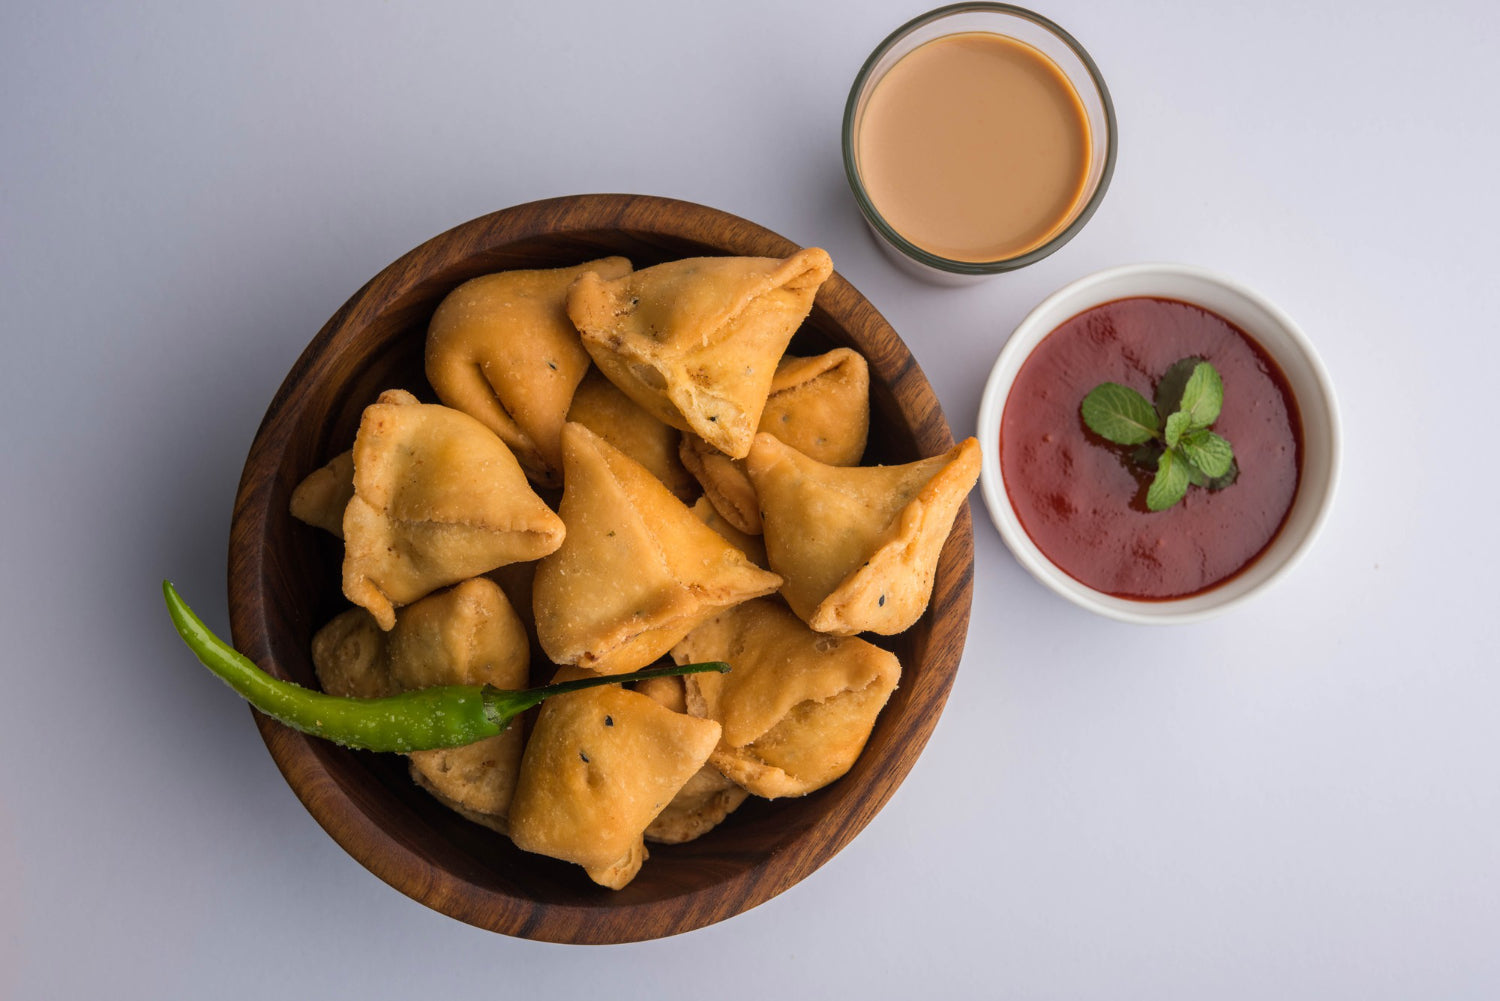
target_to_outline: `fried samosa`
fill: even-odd
[[[704,674],[686,676],[686,704],[690,713],[722,723],[723,734],[709,764],[753,794],[769,798],[805,795],[845,775],[863,749],[879,713],[898,684],[900,665],[895,655],[858,638],[829,636],[814,632],[776,600],[762,599],[736,606],[699,626],[671,651],[677,664],[723,659],[733,665],[728,675]]]
[[[764,543],[760,536],[748,534],[741,531],[732,524],[719,512],[706,495],[698,498],[691,509],[694,515],[746,555],[751,562],[763,568],[767,566],[767,561]]]
[[[354,469],[352,450],[341,453],[324,466],[311,473],[295,488],[290,501],[290,511],[293,516],[306,523],[323,529],[341,538],[343,534],[343,515],[348,502],[354,496],[353,475]]]
[[[748,797],[747,791],[726,777],[710,764],[705,764],[677,793],[669,804],[645,829],[644,838],[650,842],[677,844],[694,840],[716,827]],[[687,711],[682,677],[665,677],[645,680],[636,684],[635,690],[651,698],[672,711],[682,713]]]
[[[438,685],[483,683],[510,690],[527,688],[531,653],[522,622],[497,585],[481,577],[429,596],[403,609],[393,629],[384,633],[365,609],[353,609],[335,618],[314,636],[312,648],[314,667],[325,693],[371,699]],[[524,744],[522,721],[516,720],[505,732],[469,745],[413,752],[409,756],[412,778],[441,802],[471,820],[504,832]]]
[[[609,380],[665,424],[695,433],[720,451],[740,459],[747,454],[771,385],[776,366],[793,334],[810,312],[817,289],[833,272],[827,252],[812,247],[786,258],[694,258],[660,264],[611,281],[586,273],[570,289],[566,308],[594,362]]]
[[[480,420],[505,442],[530,478],[546,487],[560,484],[560,433],[571,398],[591,363],[564,308],[568,289],[579,276],[587,272],[611,280],[630,273],[631,265],[624,257],[610,257],[573,267],[547,270],[516,270],[481,276],[461,284],[442,300],[430,321],[425,354],[426,376],[443,403]]]
[[[793,610],[816,631],[846,636],[866,631],[889,635],[904,631],[919,618],[930,600],[937,560],[958,511],[978,477],[981,451],[972,437],[943,455],[903,465],[835,468],[812,459],[764,432],[757,436],[746,467],[759,499],[769,566],[785,580],[781,592]]]
[[[864,453],[869,427],[869,375],[866,360],[851,349],[841,348],[816,357],[784,357],[778,366],[758,428],[818,461],[837,466],[857,465]],[[763,530],[754,488],[744,470],[744,461],[730,458],[691,433],[682,436],[681,460],[725,519],[745,534],[758,535]]]
[[[617,890],[633,879],[646,855],[642,832],[702,767],[719,740],[720,728],[716,722],[673,712],[644,695],[613,685],[553,697],[544,703],[526,747],[509,816],[510,838],[522,849],[582,865],[593,881]]]
[[[352,602],[370,610],[383,630],[394,626],[394,610],[440,588],[513,562],[537,559],[557,549],[563,539],[563,523],[534,493],[507,446],[478,420],[451,408],[420,403],[410,393],[391,389],[364,411],[354,446],[354,496],[344,509],[343,591]]]
[[[568,420],[580,423],[650,471],[679,499],[688,504],[698,493],[698,484],[685,468],[678,454],[681,432],[657,419],[633,401],[593,368],[579,385],[568,412]]]
[[[605,675],[641,669],[660,657],[698,623],[723,608],[776,590],[781,578],[750,563],[745,555],[700,521],[647,470],[580,424],[568,423],[563,432],[565,485],[559,513],[567,528],[562,547],[539,563],[532,590],[539,642],[553,663],[578,665]]]
[[[537,659],[541,659],[539,643],[537,639],[532,596],[533,583],[537,564],[533,562],[516,562],[489,572],[485,576],[496,583],[501,589],[525,627],[528,638],[533,650],[538,652]]]

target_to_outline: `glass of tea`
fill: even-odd
[[[1116,120],[1109,91],[1092,58],[1072,36],[1042,15],[1009,4],[972,2],[946,6],[921,15],[897,29],[874,50],[856,77],[845,109],[842,136],[845,169],[857,203],[883,248],[903,267],[925,278],[953,284],[1016,269],[1044,258],[1070,240],[1092,216],[1108,187],[1116,158]]]

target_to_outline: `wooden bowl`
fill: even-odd
[[[969,508],[964,504],[941,556],[931,606],[914,628],[882,643],[898,655],[904,672],[861,757],[847,776],[806,798],[748,802],[716,830],[687,845],[650,845],[650,858],[632,884],[617,892],[593,885],[579,867],[515,849],[508,840],[449,811],[414,785],[400,756],[357,752],[306,736],[256,713],[257,724],[276,763],[305,806],[339,844],[378,877],[427,906],[465,922],[506,934],[555,942],[612,943],[663,937],[717,922],[761,903],[805,878],[851,841],[893,794],[929,738],[949,692],[962,650],[971,602],[973,553]],[[433,401],[422,370],[427,321],[444,294],[474,276],[508,269],[564,266],[619,253],[641,267],[676,258],[711,255],[786,256],[799,248],[790,241],[735,216],[686,202],[645,196],[587,195],[534,202],[472,220],[426,242],[383,270],[339,309],[303,352],[270,404],[249,454],[235,502],[229,553],[229,608],[234,645],[272,674],[316,688],[310,653],[312,633],[349,605],[341,594],[339,540],[294,520],[288,513],[289,494],[304,476],[351,445],[362,409],[384,389],[400,386]],[[928,382],[895,331],[849,283],[836,274],[825,283],[791,350],[799,355],[852,346],[870,362],[872,414],[868,462],[906,462],[950,449],[952,434]]]

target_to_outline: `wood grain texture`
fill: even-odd
[[[879,642],[897,654],[903,666],[902,682],[884,710],[862,756],[846,777],[800,800],[750,801],[717,830],[687,845],[650,845],[651,858],[626,890],[595,887],[578,867],[517,850],[503,837],[453,814],[412,784],[403,758],[348,750],[297,733],[257,714],[255,720],[275,761],[308,810],[344,849],[388,884],[442,913],[500,933],[555,942],[613,943],[667,936],[717,922],[763,902],[804,878],[842,849],[885,804],[913,765],[936,724],[952,684],[966,635],[972,590],[973,544],[969,508],[964,504],[941,556],[931,606],[912,630]],[[533,202],[475,219],[429,240],[382,271],[338,310],[303,352],[270,404],[247,459],[235,504],[229,550],[229,603],[233,643],[271,674],[316,688],[309,652],[312,633],[348,605],[340,592],[340,542],[289,517],[289,494],[305,475],[351,445],[362,409],[386,388],[402,387],[429,401],[436,399],[422,376],[426,323],[443,295],[465,280],[492,271],[569,265],[612,254],[627,255],[638,268],[680,257],[708,255],[786,256],[799,248],[788,240],[738,217],[690,203],[646,196],[586,195]],[[870,363],[872,415],[867,462],[903,462],[943,452],[953,444],[951,432],[929,383],[893,328],[837,273],[819,291],[812,313],[792,343],[792,353],[811,354],[844,345],[860,351]]]

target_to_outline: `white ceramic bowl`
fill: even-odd
[[[1234,606],[1284,576],[1308,548],[1331,509],[1340,461],[1340,427],[1332,384],[1312,344],[1287,315],[1252,290],[1229,278],[1195,267],[1171,264],[1137,264],[1110,269],[1077,280],[1047,298],[1021,322],[1002,349],[989,378],[979,411],[978,435],[993,457],[983,465],[981,484],[986,504],[1004,542],[1022,565],[1050,589],[1090,611],[1124,621],[1147,624],[1183,623],[1200,619]],[[1132,600],[1108,595],[1080,583],[1049,560],[1024,531],[1006,492],[998,456],[1000,424],[1006,400],[1020,368],[1037,345],[1061,324],[1089,308],[1119,299],[1142,296],[1174,299],[1195,304],[1223,316],[1251,336],[1279,365],[1297,401],[1302,420],[1303,444],[1301,479],[1290,513],[1273,542],[1249,568],[1220,585],[1190,597],[1163,601]]]

